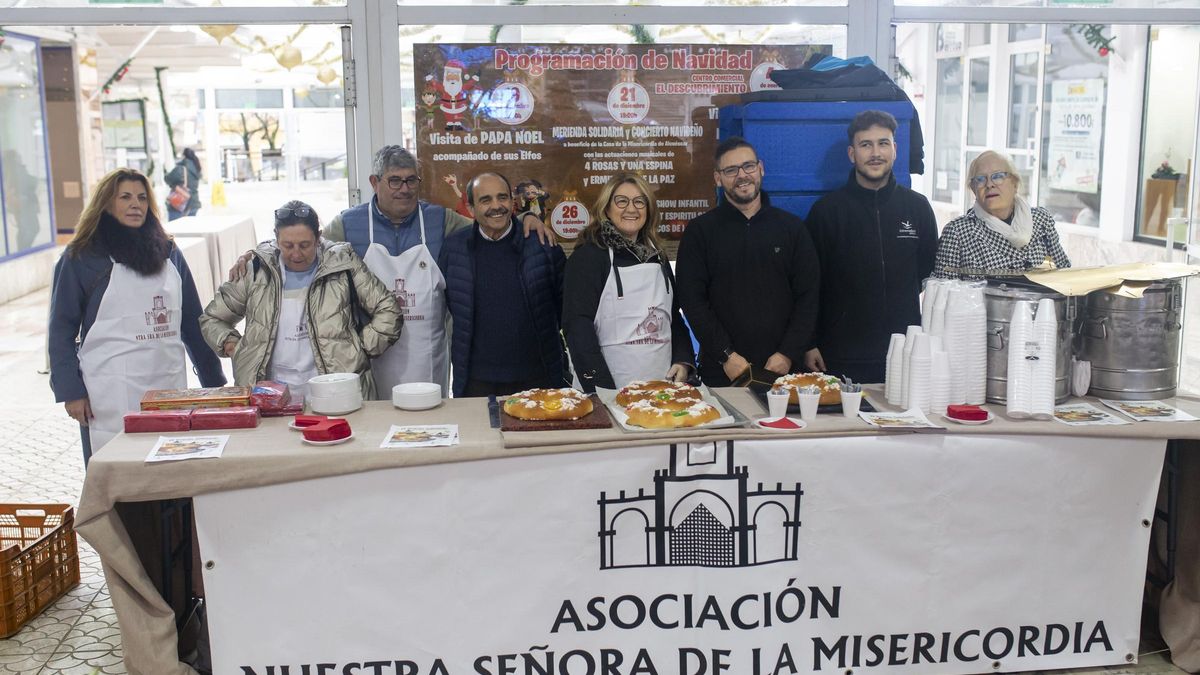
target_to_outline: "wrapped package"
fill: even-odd
[[[124,415],[124,432],[131,433],[182,431],[189,431],[191,410],[154,410],[128,413]]]
[[[259,422],[259,413],[257,408],[252,406],[236,406],[223,408],[198,408],[191,411],[191,430],[202,430],[253,428],[257,427]]]
[[[274,409],[264,409],[260,408],[260,413],[262,417],[275,417],[294,416],[303,413],[304,407],[304,399],[302,398],[298,401],[293,400],[283,407]]]
[[[291,399],[289,387],[284,383],[273,381],[258,381],[251,390],[251,405],[258,407],[263,414],[286,407],[290,404]]]
[[[187,409],[207,407],[250,406],[250,387],[227,386],[222,387],[169,390],[149,390],[143,396],[140,406],[142,410]]]

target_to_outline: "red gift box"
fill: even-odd
[[[302,431],[304,438],[309,441],[324,442],[343,439],[351,436],[351,427],[345,419],[337,418],[328,418],[305,427]]]
[[[191,430],[202,430],[253,428],[257,427],[259,422],[259,413],[257,408],[252,406],[239,406],[226,408],[199,408],[191,411]]]
[[[251,405],[258,407],[261,412],[274,411],[288,406],[291,400],[290,391],[286,384],[274,381],[258,381],[251,390],[250,399]]]
[[[260,415],[263,417],[274,417],[297,416],[303,412],[304,404],[303,397],[299,402],[293,401],[283,407],[275,409],[264,409],[260,408]]]
[[[190,423],[191,410],[153,410],[127,413],[124,417],[124,432],[131,433],[181,431],[187,431],[191,428]]]

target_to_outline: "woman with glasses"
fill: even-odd
[[[290,201],[275,211],[275,239],[257,247],[247,273],[238,279],[224,283],[199,320],[205,340],[220,355],[232,358],[235,384],[247,386],[265,378],[286,383],[294,396],[307,395],[307,381],[316,375],[337,372],[357,372],[365,399],[374,398],[375,389],[369,358],[384,352],[399,336],[402,317],[395,297],[355,254],[349,244],[321,239],[318,214],[304,202]],[[244,318],[244,334],[234,327]]]
[[[688,331],[680,313],[673,273],[658,241],[659,214],[651,187],[639,174],[618,173],[603,188],[591,212],[591,217],[565,267],[563,327],[572,362],[581,387],[589,393],[597,387],[620,388],[635,380],[662,379],[685,381],[694,369],[694,354]]]
[[[120,168],[101,178],[78,222],[73,239],[55,266],[48,332],[51,371],[50,382],[57,400],[64,403],[67,414],[80,424],[85,463],[123,428],[123,415],[137,410],[146,390],[186,388],[185,348],[191,358],[202,386],[220,386],[226,383],[218,358],[205,346],[197,321],[202,308],[186,260],[162,226],[149,179],[133,169]]]
[[[975,205],[963,215],[947,224],[942,233],[936,254],[933,273],[934,277],[972,279],[995,276],[1038,268],[1070,268],[1069,258],[1061,246],[1052,215],[1044,208],[1031,206],[1018,192],[1020,177],[1010,159],[994,151],[985,151],[972,162],[968,171],[967,186],[976,197]]]

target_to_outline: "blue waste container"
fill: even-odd
[[[911,124],[915,111],[907,101],[759,101],[724,106],[719,109],[719,139],[737,135],[743,137],[754,146],[764,167],[763,187],[770,195],[773,205],[805,218],[818,197],[845,184],[851,167],[847,154],[846,128],[855,115],[863,110],[881,110],[894,115],[898,125],[895,136],[897,155],[893,171],[899,184],[911,187],[910,164]]]

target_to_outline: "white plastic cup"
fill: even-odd
[[[767,392],[767,397],[769,413],[770,418],[776,420],[780,419],[786,416],[790,397],[790,390],[782,389],[780,390],[771,390]]]
[[[861,406],[862,394],[861,390],[856,392],[848,392],[844,390],[841,393],[841,400],[842,410],[844,417],[853,419],[857,418]]]
[[[802,390],[798,392],[798,398],[801,418],[806,422],[812,422],[816,420],[820,400],[821,396],[820,392],[814,393],[806,393]]]

